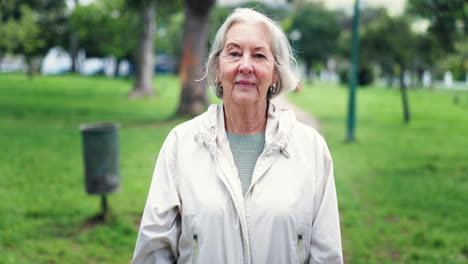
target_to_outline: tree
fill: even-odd
[[[76,32],[72,30],[70,33],[69,51],[71,59],[71,71],[72,73],[76,73],[77,71],[77,60],[79,48],[78,39],[77,33]],[[75,7],[79,6],[79,0],[74,0],[74,7],[77,8]]]
[[[173,0],[162,4],[157,5],[158,12],[157,21],[158,28],[155,41],[156,47],[157,52],[161,52],[172,56],[176,59],[178,64],[180,60],[182,50],[183,30],[180,29],[183,28],[185,17],[184,19],[184,15],[183,0]],[[177,68],[178,71],[178,65]]]
[[[335,52],[340,31],[337,19],[334,12],[326,10],[321,6],[316,4],[307,4],[299,6],[293,17],[293,21],[291,27],[291,32],[300,32],[296,42],[292,44],[298,50],[298,55],[305,63],[307,76],[309,76],[313,64],[323,62]]]
[[[200,81],[203,75],[203,64],[205,60],[208,40],[208,23],[210,10],[214,4],[215,0],[205,0],[201,1],[191,0],[186,0],[183,45],[183,54],[180,69],[180,73],[182,84],[181,98],[177,112],[180,115],[194,115],[204,111],[207,104],[206,81]]]
[[[154,73],[154,37],[156,28],[155,21],[156,12],[155,9],[155,0],[139,0],[139,7],[141,14],[141,26],[136,53],[136,77],[133,89],[130,93],[131,98],[132,97],[151,96],[154,92],[152,85],[152,80]]]
[[[161,51],[175,57],[179,60],[181,56],[182,48],[183,31],[182,30],[184,23],[184,14],[182,11],[172,14],[166,21],[159,23],[160,27],[158,27],[158,33],[156,37],[157,51]]]
[[[24,56],[28,65],[28,73],[31,77],[35,71],[36,61],[39,66],[40,61],[47,51],[52,47],[56,45],[63,45],[65,38],[65,34],[66,8],[64,0],[18,0],[14,1],[4,0],[0,0],[0,37],[3,41],[0,41],[0,54],[8,52],[9,53],[25,55]]]
[[[76,33],[80,46],[85,49],[88,56],[94,56],[98,57],[113,56],[117,59],[116,70],[120,60],[125,59],[133,60],[133,55],[136,45],[136,41],[134,37],[134,33],[138,28],[138,20],[133,13],[128,11],[123,0],[105,0],[85,6],[77,6],[73,11],[70,18],[70,30]]]
[[[447,52],[452,52],[456,51],[455,44],[458,40],[465,39],[468,32],[468,2],[464,0],[413,0],[408,2],[407,11],[408,13],[417,15],[421,17],[429,19],[430,23],[428,30],[430,33],[434,35],[439,45]]]
[[[418,64],[429,65],[429,69],[435,74],[434,71],[448,70],[445,60],[450,58],[456,68],[448,67],[455,72],[455,78],[461,79],[465,78],[464,65],[466,60],[466,56],[460,48],[466,41],[466,36],[468,33],[468,2],[463,0],[452,0],[448,1],[442,0],[413,0],[408,2],[406,10],[407,14],[419,17],[425,19],[430,23],[426,34],[420,39],[419,44],[422,48],[417,49],[419,56],[423,59],[422,63],[418,61]],[[421,66],[418,74],[421,74]]]
[[[404,72],[410,68],[416,45],[416,36],[411,30],[409,20],[405,17],[399,17],[393,18],[387,15],[381,17],[376,21],[368,26],[364,31],[361,40],[361,48],[364,61],[373,62],[382,65],[383,69],[387,67],[391,69],[396,67],[399,77],[400,89],[402,98],[404,117],[405,122],[410,122],[410,114],[406,84],[404,78]]]

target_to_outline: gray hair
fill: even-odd
[[[269,89],[268,94],[268,99],[271,99],[282,93],[296,88],[299,82],[299,75],[297,71],[297,63],[293,55],[293,51],[284,32],[277,23],[263,14],[249,8],[237,8],[231,15],[230,14],[217,32],[210,51],[206,66],[205,76],[208,84],[212,86],[217,96],[222,99],[223,93],[222,87],[216,81],[216,74],[219,68],[219,56],[223,48],[226,34],[229,29],[234,23],[246,21],[251,22],[259,22],[264,24],[269,32],[271,49],[275,60],[275,69],[278,74],[278,80],[276,84],[276,89]]]

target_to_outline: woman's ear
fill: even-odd
[[[275,68],[273,75],[272,84],[277,84],[279,77],[279,75],[276,69]]]
[[[215,73],[214,77],[215,75],[215,82],[216,84],[220,82],[219,71],[218,67],[217,69],[216,67]]]

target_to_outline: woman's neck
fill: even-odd
[[[228,104],[224,104],[224,112],[226,131],[231,133],[244,135],[253,134],[257,134],[265,131],[267,118],[267,110],[268,104],[266,101],[258,104],[246,105]]]

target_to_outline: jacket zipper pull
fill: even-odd
[[[192,264],[196,264],[196,260],[198,255],[198,236],[195,232],[193,235],[192,250],[193,255],[192,258]]]
[[[303,254],[303,237],[302,233],[299,233],[297,237],[298,238],[297,253],[299,264],[303,264],[304,263]]]

